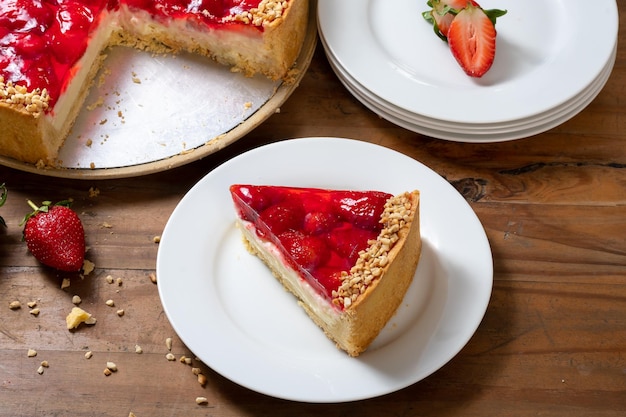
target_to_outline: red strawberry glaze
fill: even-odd
[[[147,11],[154,17],[165,19],[187,19],[212,27],[227,24],[233,26],[234,22],[222,23],[224,17],[259,6],[259,0],[77,0],[0,0],[0,76],[7,82],[26,87],[29,91],[47,89],[50,97],[49,109],[52,109],[57,99],[65,90],[77,68],[75,66],[86,50],[91,35],[99,25],[103,12],[117,10],[121,4],[127,4],[131,9]]]
[[[369,240],[376,239],[382,228],[380,220],[386,201],[393,195],[375,191],[334,191],[311,188],[293,188],[273,186],[233,185],[230,189],[235,206],[241,219],[254,223],[258,237],[276,244],[292,267],[314,288],[324,297],[331,301],[333,290],[337,290],[342,281],[341,271],[348,272],[357,260],[359,252],[367,248]]]

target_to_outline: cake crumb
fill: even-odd
[[[67,315],[66,320],[67,329],[69,330],[77,328],[81,323],[90,324],[95,324],[96,320],[91,314],[82,309],[78,307],[73,307],[70,313]]]
[[[93,198],[99,196],[100,192],[100,191],[98,188],[94,187],[90,187],[88,193],[89,193],[89,197]]]
[[[93,143],[93,140],[90,138],[88,138],[85,144],[87,147],[91,147]]]
[[[91,111],[98,107],[100,107],[104,104],[104,100],[103,97],[99,97],[95,102],[87,106],[87,110]]]
[[[84,276],[86,276],[90,274],[95,268],[95,264],[92,262],[86,259],[85,259],[83,263],[83,268],[82,268]]]
[[[65,289],[69,287],[70,287],[71,283],[70,279],[68,278],[63,278],[61,284],[61,289]]]

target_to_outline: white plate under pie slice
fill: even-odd
[[[256,148],[232,159],[210,172],[189,191],[174,210],[163,232],[157,259],[158,290],[165,312],[173,327],[187,347],[208,366],[225,377],[249,389],[279,398],[307,402],[341,402],[375,397],[404,388],[432,374],[454,357],[471,338],[483,317],[491,295],[493,272],[491,251],[482,225],[464,198],[439,175],[420,163],[395,151],[365,142],[335,138],[305,138],[284,141]],[[247,252],[235,224],[235,215],[229,189],[232,183],[248,183],[344,189],[373,189],[395,193],[413,189],[420,189],[423,250],[414,281],[397,313],[366,352],[354,359],[338,350],[297,304],[295,298],[284,290],[261,261]]]
[[[425,0],[318,0],[318,18],[320,33],[325,41],[327,50],[351,77],[381,99],[415,114],[438,120],[471,124],[488,124],[503,123],[540,115],[570,100],[594,81],[610,62],[617,39],[619,18],[615,0],[595,0],[591,9],[588,0],[526,0],[522,1],[484,0],[479,2],[485,9],[496,8],[509,10],[507,14],[498,19],[497,53],[492,69],[479,80],[466,76],[452,56],[446,43],[438,39],[420,14],[428,8]]]

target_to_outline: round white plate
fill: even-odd
[[[420,163],[395,151],[365,142],[334,138],[306,138],[279,142],[249,151],[219,166],[196,184],[183,198],[172,214],[163,232],[157,259],[158,289],[167,317],[182,340],[204,363],[227,378],[245,387],[274,397],[305,402],[342,402],[379,396],[408,386],[430,375],[454,357],[473,335],[485,312],[491,295],[493,272],[491,251],[483,228],[472,209],[457,191],[439,175]],[[352,189],[374,189],[395,193],[415,189],[421,192],[421,223],[423,250],[414,281],[397,313],[366,352],[356,359],[338,350],[298,305],[295,298],[284,290],[261,261],[248,253],[234,224],[235,214],[229,190],[233,183],[248,183]]]
[[[524,124],[506,127],[502,126],[493,126],[489,128],[482,125],[459,127],[448,125],[444,122],[440,125],[433,125],[417,117],[412,117],[388,105],[370,94],[349,78],[342,76],[342,71],[329,60],[340,80],[347,90],[364,105],[379,116],[401,127],[427,136],[454,141],[480,143],[495,142],[525,138],[547,131],[565,122],[583,110],[599,93],[610,76],[612,69],[612,62],[595,82],[569,103]]]
[[[446,139],[467,141],[469,137],[473,142],[507,140],[520,138],[543,132],[564,122],[581,111],[598,95],[605,85],[612,72],[616,57],[617,48],[615,48],[609,61],[596,79],[574,97],[558,106],[540,115],[508,122],[488,124],[472,124],[433,119],[409,112],[388,102],[376,96],[347,73],[332,55],[327,55],[330,64],[337,76],[347,89],[361,102],[381,116],[393,121],[392,119],[400,119],[406,124],[415,126],[412,130],[418,131],[424,128],[424,134],[435,132],[433,136]],[[320,36],[323,45],[325,46],[324,37]]]
[[[500,123],[540,115],[571,99],[595,80],[610,60],[617,40],[618,14],[615,0],[598,0],[594,2],[592,19],[589,13],[589,3],[584,0],[528,0],[524,1],[484,0],[480,2],[483,7],[507,9],[508,13],[497,21],[498,43],[495,62],[489,72],[479,80],[469,77],[462,71],[452,56],[446,43],[438,39],[420,14],[428,8],[425,1],[403,0],[320,0],[318,7],[319,29],[331,53],[349,74],[377,96],[410,112],[435,119],[463,123]]]

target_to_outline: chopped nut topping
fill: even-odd
[[[139,354],[143,353],[143,349],[139,345],[135,345],[135,353]]]
[[[198,405],[208,404],[208,399],[205,397],[197,397],[196,400],[195,400]]]
[[[30,357],[35,357],[37,355],[37,351],[33,349],[28,349],[27,356]]]
[[[113,362],[108,361],[106,364],[106,369],[110,370],[112,372],[117,372],[118,369],[116,364]]]
[[[198,374],[197,377],[198,383],[202,386],[204,387],[206,385],[207,381],[207,377],[203,374]]]
[[[21,304],[20,301],[16,301],[18,300],[10,302],[9,307],[12,310],[16,310],[21,308]]]
[[[95,268],[95,264],[92,262],[86,259],[85,259],[83,263],[83,274],[86,276],[90,274]]]
[[[63,278],[61,284],[61,289],[64,289],[70,287],[71,283],[70,279],[68,278]]]
[[[411,217],[412,211],[416,209],[411,206],[410,194],[406,192],[400,195],[390,198],[386,203],[381,219],[383,227],[376,240],[372,240],[369,247],[359,253],[359,257],[355,265],[351,269],[349,273],[342,272],[342,283],[337,290],[333,292],[333,303],[348,308],[354,303],[360,294],[364,293],[370,284],[382,275],[383,269],[388,263],[388,255],[393,246],[399,239],[398,233],[407,223]]]
[[[90,314],[78,307],[73,307],[71,311],[66,318],[66,322],[68,330],[73,329],[77,327],[82,323],[89,324],[95,324],[96,322],[95,318]]]
[[[92,351],[87,351],[84,356],[85,356],[85,359],[90,359],[93,355]]]
[[[166,355],[166,359],[169,361],[175,361],[176,359],[175,355],[171,354],[173,353],[169,353]]]
[[[79,295],[74,295],[72,298],[72,303],[76,305],[79,305],[82,301],[82,300]]]
[[[264,26],[281,17],[289,5],[289,1],[285,0],[261,0],[257,8],[251,8],[249,11],[245,11],[236,15],[227,17],[225,21],[235,21],[256,26]]]
[[[3,102],[17,109],[23,109],[35,117],[37,117],[48,109],[50,97],[49,97],[47,89],[42,90],[38,88],[29,92],[26,86],[14,85],[11,81],[5,82],[4,77],[0,75],[0,102]]]
[[[172,338],[170,338],[168,337],[165,342],[166,342],[166,346],[169,352],[170,350],[171,352],[172,346]]]

